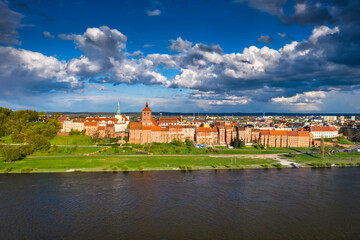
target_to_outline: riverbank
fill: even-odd
[[[0,162],[0,173],[53,172],[71,172],[76,171],[89,172],[124,171],[149,171],[172,170],[191,170],[214,169],[224,169],[259,168],[265,166],[277,165],[278,161],[264,156],[225,156],[221,155],[199,156],[151,156],[147,155],[143,156],[134,156],[120,156],[116,157],[112,156],[69,156],[65,157],[49,156],[25,158],[24,159],[8,163],[4,162]]]
[[[319,154],[298,154],[294,155],[282,154],[245,154],[241,155],[237,154],[231,155],[226,154],[202,155],[131,155],[105,156],[32,156],[16,161],[8,163],[6,162],[0,162],[0,173],[49,173],[72,172],[80,171],[83,172],[106,172],[129,171],[139,171],[190,170],[229,169],[260,168],[274,168],[291,167],[294,162],[302,167],[308,167],[321,166],[317,163],[323,163],[324,166],[337,166],[341,167],[348,166],[358,166],[360,163],[360,153],[337,153],[326,156],[324,160],[321,160]]]

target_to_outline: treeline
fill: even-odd
[[[360,129],[353,128],[347,127],[342,127],[339,131],[339,133],[344,133],[342,134],[348,138],[348,140],[349,140],[353,142],[360,142]]]
[[[60,124],[56,121],[60,114],[54,114],[49,120],[45,120],[46,116],[45,112],[39,112],[32,110],[20,110],[15,112],[9,109],[0,107],[0,137],[6,136],[10,136],[11,140],[16,143],[21,143],[24,145],[15,147],[11,146],[3,146],[0,150],[3,157],[8,161],[16,160],[23,156],[30,154],[35,151],[45,151],[49,149],[51,145],[49,140],[55,137],[60,128]]]

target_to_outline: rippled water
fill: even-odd
[[[360,168],[304,169],[238,170],[196,171],[191,172],[169,171],[162,172],[102,173],[27,174],[0,175],[0,239],[223,239],[360,239]]]

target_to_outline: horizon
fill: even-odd
[[[254,0],[171,1],[167,0],[115,1],[91,1],[70,3],[65,0],[53,1],[25,1],[0,0],[0,106],[14,110],[29,109],[48,112],[112,112],[119,100],[122,112],[140,112],[147,101],[154,112],[179,113],[225,114],[240,113],[245,114],[266,113],[320,115],[360,115],[360,46],[358,9],[360,9],[360,0],[336,2],[278,0],[274,1]]]

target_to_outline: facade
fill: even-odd
[[[259,143],[263,145],[263,146],[276,147],[311,147],[313,144],[313,138],[312,134],[306,131],[293,131],[273,130],[260,130],[260,136]]]
[[[120,113],[120,104],[118,103],[117,109],[115,117],[98,117],[76,118],[71,120],[69,119],[61,118],[61,123],[62,127],[60,131],[62,133],[68,133],[72,130],[76,130],[81,131],[85,130],[85,134],[89,136],[94,137],[97,133],[99,138],[106,137],[114,137],[123,136],[129,124],[129,117],[125,115]]]
[[[327,138],[334,138],[339,136],[338,131],[335,127],[321,127],[313,126],[315,127],[311,127],[310,130],[313,135],[314,139]]]

